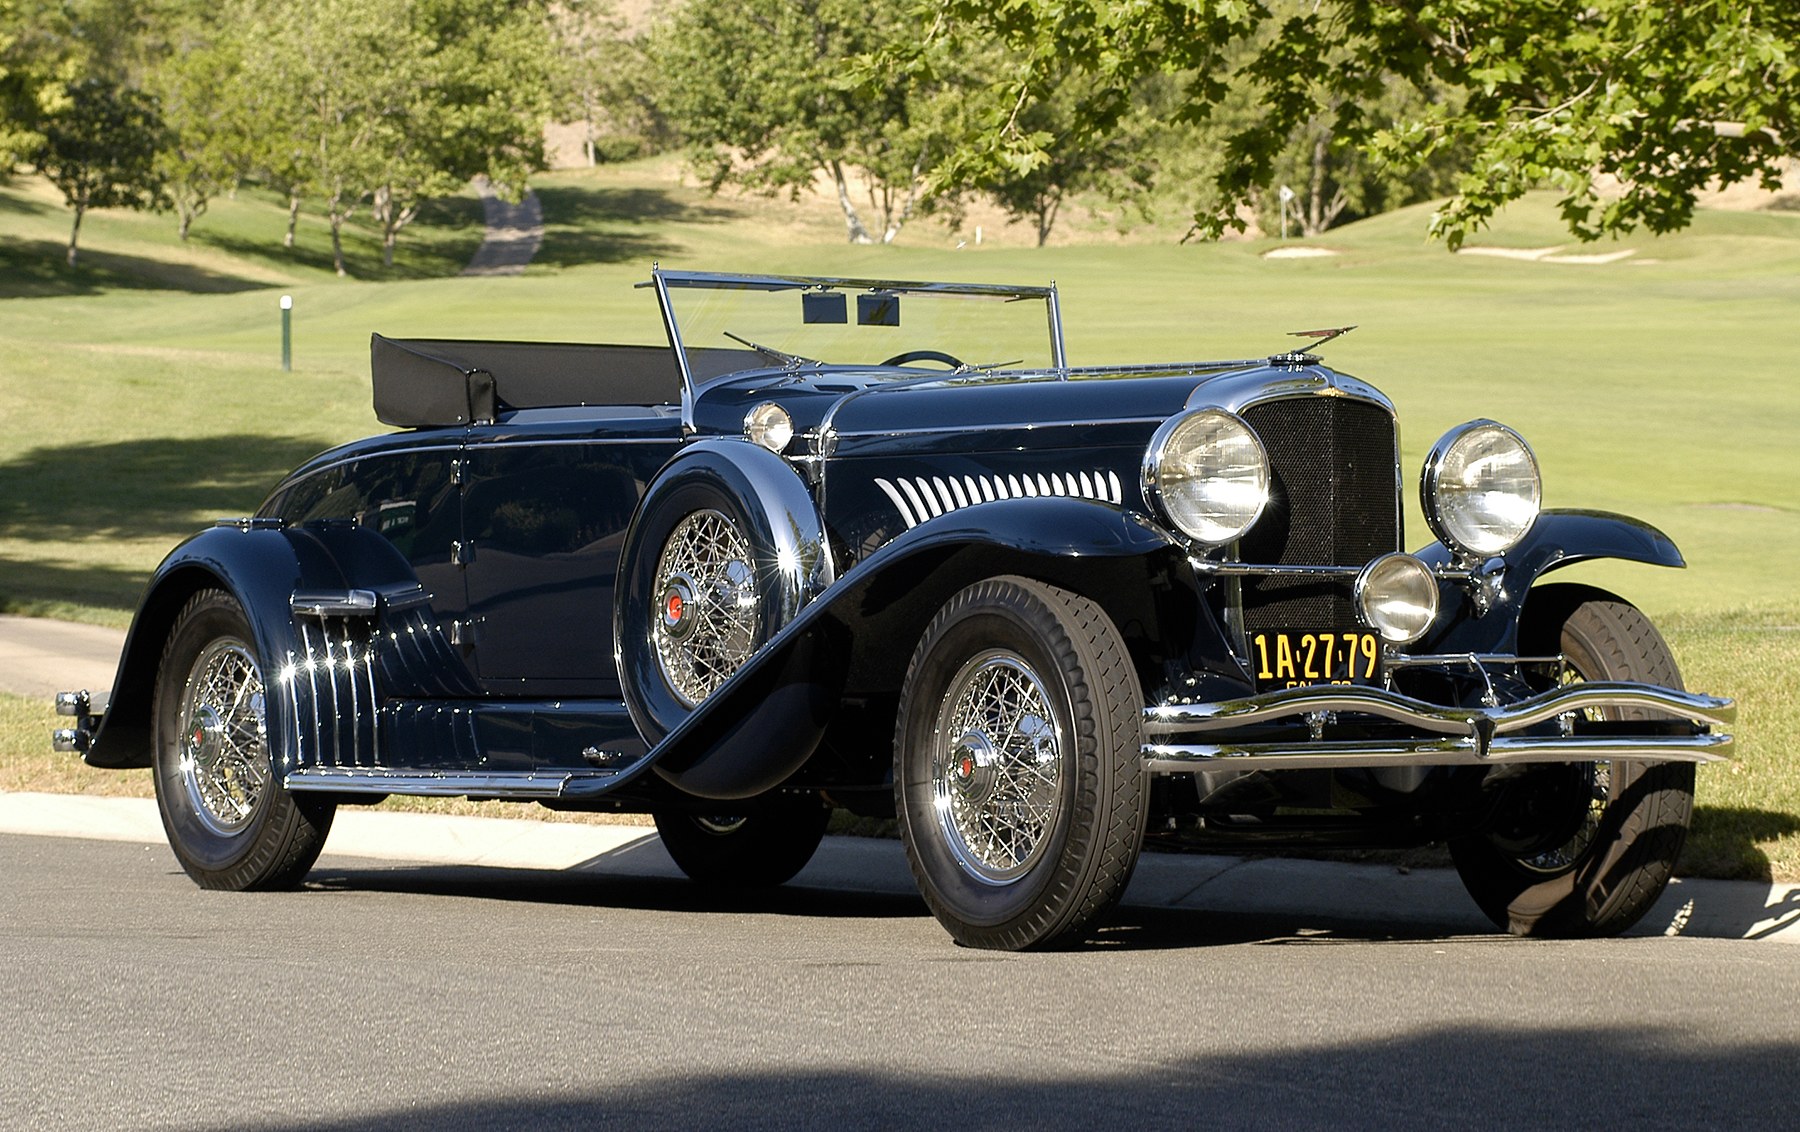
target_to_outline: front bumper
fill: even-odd
[[[1504,764],[1577,762],[1608,759],[1700,763],[1727,759],[1733,736],[1720,730],[1736,721],[1736,706],[1731,700],[1638,683],[1586,682],[1555,689],[1511,704],[1489,707],[1451,707],[1433,704],[1381,688],[1357,686],[1311,686],[1210,703],[1173,701],[1144,709],[1144,754],[1149,771],[1172,772],[1407,766],[1488,766]],[[1646,710],[1668,724],[1648,734],[1642,726],[1584,721],[1583,712],[1608,708]],[[1306,739],[1256,734],[1290,730],[1294,724],[1307,725]]]

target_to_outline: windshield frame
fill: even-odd
[[[1063,370],[1067,365],[1057,288],[1053,282],[1047,286],[911,281],[880,279],[749,274],[664,270],[658,265],[652,268],[650,281],[638,285],[655,289],[665,330],[682,379],[682,421],[684,432],[694,433],[694,404],[700,384],[694,377],[670,292],[683,289],[782,291],[815,291],[826,290],[950,296],[960,295],[1011,300],[1037,300],[1045,304],[1053,369]]]

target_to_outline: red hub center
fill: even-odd
[[[680,593],[670,593],[667,599],[666,610],[668,622],[677,623],[682,619],[684,612],[684,603]]]

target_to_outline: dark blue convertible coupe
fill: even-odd
[[[103,716],[78,692],[58,698],[72,725],[56,741],[98,767],[150,767],[173,851],[198,884],[237,890],[295,885],[317,858],[337,805],[407,794],[535,800],[554,808],[648,812],[685,873],[713,885],[780,884],[806,865],[834,809],[895,818],[922,894],[950,934],[973,947],[1022,948],[1079,938],[1117,901],[1143,848],[1447,845],[1476,902],[1515,933],[1615,934],[1639,919],[1666,885],[1690,821],[1695,765],[1726,754],[1732,704],[1687,691],[1657,629],[1623,597],[1543,576],[1594,556],[1682,566],[1671,540],[1641,521],[1598,512],[1541,510],[1538,462],[1517,432],[1487,419],[1460,425],[1436,442],[1417,482],[1434,542],[1406,551],[1394,407],[1379,391],[1301,351],[1248,360],[1141,366],[1071,367],[1054,288],[652,271],[668,347],[373,338],[374,408],[393,431],[326,452],[285,478],[254,516],[223,521],[176,548],[148,585]]]

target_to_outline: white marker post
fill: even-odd
[[[291,319],[293,300],[291,295],[283,295],[280,300],[282,336],[281,353],[281,369],[285,372],[291,371]]]

